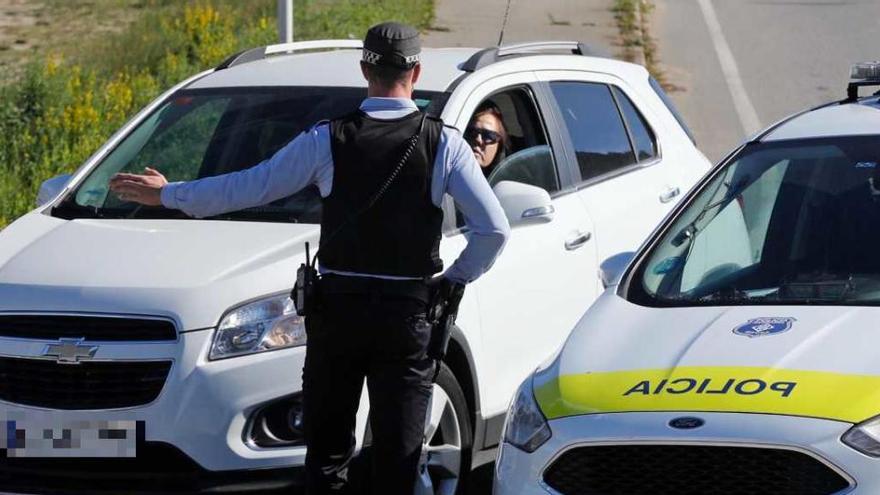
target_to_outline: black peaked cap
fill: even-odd
[[[374,26],[369,29],[364,40],[363,61],[375,65],[387,65],[394,66],[404,69],[410,69],[418,63],[421,50],[421,44],[418,31],[410,26],[395,22],[386,22]]]

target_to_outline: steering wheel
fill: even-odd
[[[524,149],[505,157],[494,169],[488,177],[489,185],[493,186],[499,182],[507,180],[537,186],[549,191],[557,189],[557,180],[551,152],[549,145],[540,145]]]

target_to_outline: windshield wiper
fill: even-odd
[[[753,298],[749,293],[735,288],[736,287],[725,287],[715,291],[704,295],[697,298],[698,301],[703,302],[737,304],[752,300]]]
[[[169,219],[188,218],[182,212],[159,207],[125,208],[113,208],[81,205],[71,201],[67,201],[55,207],[51,211],[52,216],[68,220],[81,219],[132,219],[136,218],[147,219]]]
[[[779,299],[787,301],[792,300],[802,301],[807,304],[814,302],[829,302],[840,301],[846,298],[856,290],[856,285],[851,275],[845,278],[825,279],[821,277],[817,280],[795,281],[788,281],[781,284],[778,293]]]
[[[272,222],[299,223],[300,214],[287,208],[266,206],[245,209],[208,217],[205,219],[212,220],[241,221],[261,221]]]
[[[52,208],[50,214],[55,217],[70,220],[82,218],[94,219],[97,218],[106,218],[105,212],[101,208],[89,206],[80,205],[70,201],[66,201]]]

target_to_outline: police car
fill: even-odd
[[[220,174],[259,163],[316,122],[353,111],[367,94],[360,70],[361,41],[306,41],[258,48],[233,56],[217,67],[186,80],[159,97],[116,134],[72,176],[49,179],[40,192],[40,207],[0,232],[0,448],[0,491],[86,493],[195,493],[234,490],[262,493],[299,484],[304,456],[301,416],[301,373],[305,351],[303,322],[287,298],[297,266],[305,260],[304,242],[318,245],[320,194],[313,188],[265,206],[201,219],[187,218],[182,212],[129,204],[107,191],[113,173],[155,167],[173,182]],[[455,493],[471,468],[494,460],[509,400],[520,381],[557,347],[600,290],[597,263],[612,253],[634,248],[709,168],[657,84],[641,66],[595,56],[579,42],[556,42],[476,49],[424,49],[415,103],[463,132],[477,107],[489,99],[502,111],[511,146],[490,179],[514,229],[505,252],[490,272],[469,287],[427,417],[420,493]],[[466,245],[466,235],[454,204],[447,202],[441,255],[448,267]],[[366,393],[357,424],[358,447],[369,446]]]
[[[622,254],[604,265],[603,277],[611,286],[582,318],[558,353],[522,384],[511,406],[496,470],[496,494],[782,494],[815,495],[880,493],[880,365],[876,349],[880,288],[880,96],[858,97],[859,86],[880,86],[880,63],[856,65],[846,99],[795,115],[754,136],[712,170],[663,223],[636,255]],[[632,260],[618,284],[614,278]]]

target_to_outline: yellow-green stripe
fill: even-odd
[[[851,422],[860,422],[880,413],[880,376],[847,374],[760,367],[680,367],[668,369],[650,369],[563,375],[536,386],[535,396],[548,420],[573,415],[620,412],[673,411],[690,411],[759,413],[804,416]]]

